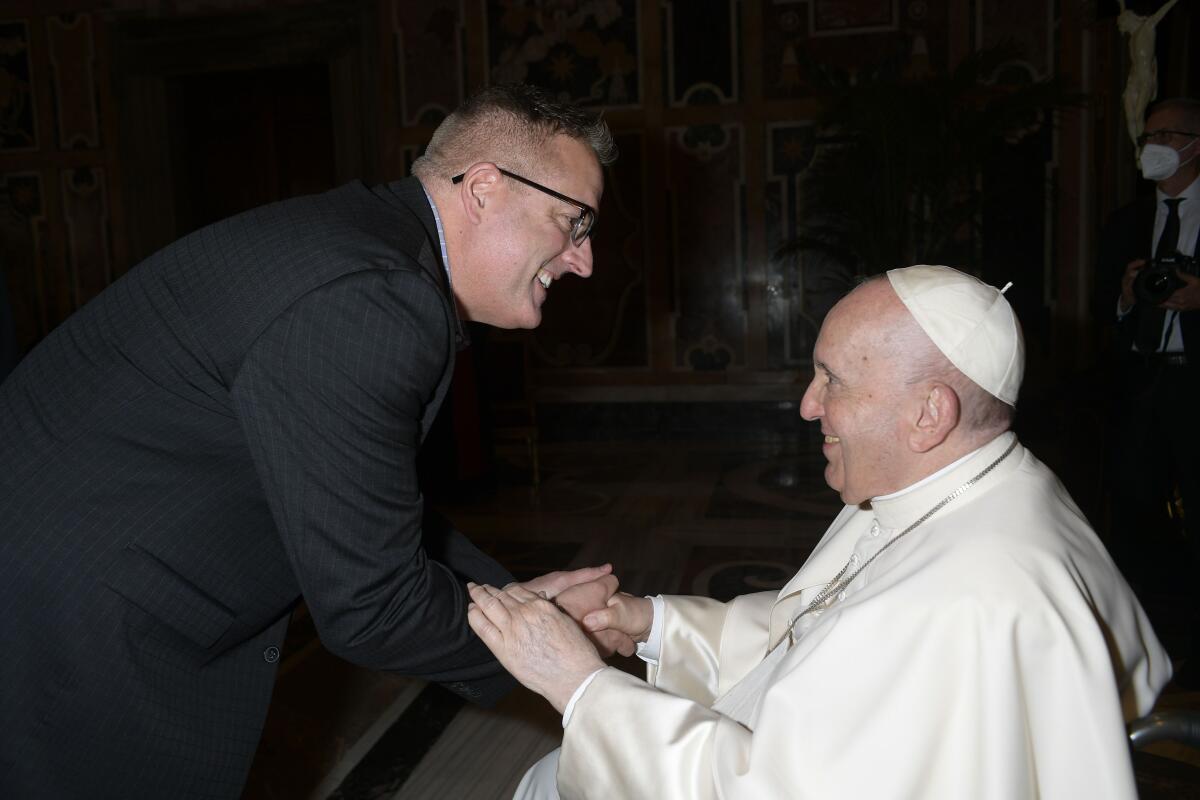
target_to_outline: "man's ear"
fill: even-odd
[[[480,162],[473,165],[464,172],[462,181],[458,185],[458,197],[464,214],[471,224],[479,224],[488,205],[495,201],[502,186],[502,175],[495,164],[488,162]]]
[[[961,410],[960,400],[957,394],[948,384],[936,382],[930,385],[921,401],[920,413],[909,434],[909,445],[912,452],[922,453],[927,452],[943,442],[959,423]]]

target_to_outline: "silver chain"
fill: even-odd
[[[948,504],[960,496],[999,465],[1015,448],[1017,441],[1016,437],[1003,454],[975,476],[961,485],[909,526],[886,543],[873,555],[847,577],[842,578],[850,568],[854,560],[853,556],[834,577],[826,587],[812,600],[808,606],[791,620],[786,631],[790,644],[794,644],[793,631],[797,622],[808,613],[815,611],[832,603],[831,599],[848,587],[858,575],[886,550],[930,518]]]

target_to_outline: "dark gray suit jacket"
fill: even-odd
[[[414,460],[448,387],[460,328],[441,261],[432,211],[419,183],[411,179],[371,189],[359,183],[253,210],[189,235],[143,262],[54,331],[0,385],[0,795],[7,798],[231,798],[238,797],[262,729],[289,613],[303,595],[325,647],[357,664],[427,677],[481,702],[493,701],[513,683],[465,625],[466,578],[503,585],[512,576],[446,525],[425,525]]]

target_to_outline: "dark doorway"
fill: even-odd
[[[247,71],[224,71],[178,76],[167,80],[167,104],[177,232],[178,236],[245,210],[288,197],[324,191],[335,186],[334,136],[328,63],[315,63]]]

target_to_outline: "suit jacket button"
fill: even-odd
[[[280,650],[275,646],[268,646],[263,652],[263,658],[268,663],[274,663],[278,661],[280,656]]]

